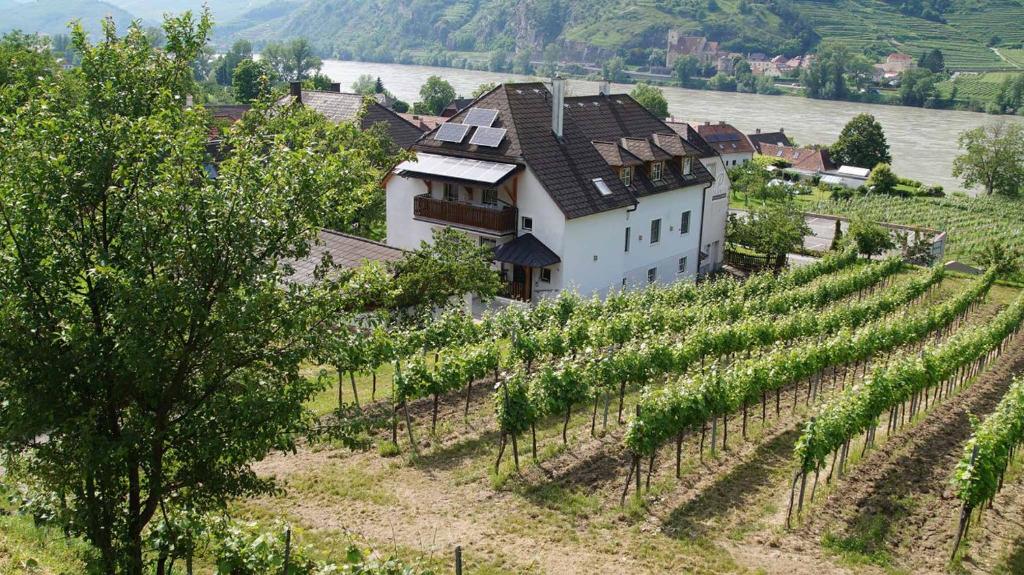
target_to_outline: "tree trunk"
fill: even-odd
[[[570,420],[571,414],[571,404],[566,406],[566,410],[562,433],[563,439],[563,444],[567,445],[567,428]]]
[[[350,377],[350,381],[352,389],[354,400],[357,408],[360,408],[360,404],[358,396],[357,388],[354,374],[354,370],[349,372]]]
[[[623,418],[624,400],[624,396],[626,384],[625,378],[620,383],[619,397],[618,422],[620,425],[624,423]]]
[[[432,396],[432,434],[436,434],[436,427],[438,411],[438,394],[434,393]]]

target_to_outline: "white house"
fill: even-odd
[[[567,289],[603,296],[610,290],[691,278],[720,266],[728,200],[703,162],[712,151],[695,146],[628,96],[607,94],[565,98],[563,80],[555,79],[550,92],[543,83],[503,84],[485,94],[413,145],[418,158],[398,165],[386,182],[388,245],[408,250],[431,238],[433,229],[447,226],[458,228],[495,247],[495,261],[506,281],[506,296],[529,301]]]
[[[726,167],[729,168],[746,163],[753,159],[755,148],[748,137],[742,132],[730,124],[723,121],[715,123],[706,120],[702,123],[691,123],[690,127],[721,157]]]
[[[871,173],[870,169],[851,166],[843,165],[836,169],[823,172],[821,182],[833,185],[841,185],[850,188],[857,188],[865,184]]]

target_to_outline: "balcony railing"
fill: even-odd
[[[517,224],[517,209],[509,206],[499,207],[488,207],[465,203],[436,199],[426,195],[422,195],[414,197],[414,218],[428,220],[443,223],[476,231],[483,231],[501,235],[515,233]]]

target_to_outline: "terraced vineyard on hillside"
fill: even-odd
[[[273,456],[259,465],[260,473],[282,479],[282,494],[236,503],[240,515],[257,518],[286,517],[327,554],[343,541],[399,550],[401,555],[443,568],[452,547],[461,545],[472,573],[686,572],[715,573],[754,570],[801,573],[846,572],[852,560],[924,572],[949,560],[960,507],[918,503],[893,496],[892,505],[915,505],[912,518],[941,526],[935,551],[926,557],[906,550],[912,532],[897,514],[886,520],[889,528],[864,541],[845,486],[863,490],[860,458],[875,458],[874,471],[900,466],[897,447],[941,433],[962,438],[949,445],[952,457],[927,463],[947,484],[971,430],[969,424],[937,431],[927,423],[980,393],[1001,394],[1004,371],[1024,360],[1024,352],[1001,342],[1019,328],[1024,305],[1020,290],[994,283],[995,276],[953,277],[943,271],[908,267],[894,260],[869,263],[838,253],[818,264],[776,276],[643,290],[598,302],[563,296],[529,311],[505,311],[450,339],[403,335],[420,343],[395,356],[395,379],[380,377],[381,390],[394,386],[396,397],[361,407],[368,413],[381,413],[380,427],[369,436],[379,449],[358,453],[328,446]],[[830,416],[884,382],[907,382],[906,392],[878,397],[853,428]],[[1015,547],[1010,533],[1002,540],[968,538],[958,560],[970,572],[973,553],[1009,562]],[[913,490],[918,475],[907,474],[878,483]],[[1008,475],[1002,498],[1020,494],[1022,484]],[[367,372],[353,379],[361,397],[369,397]],[[888,426],[876,416],[896,404]],[[863,445],[845,440],[870,428]],[[975,406],[972,412],[982,417],[992,410]],[[903,378],[924,368],[928,377]],[[824,432],[827,418],[840,433]],[[807,438],[823,432],[829,441]]]

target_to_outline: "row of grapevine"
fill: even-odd
[[[693,324],[669,323],[654,331],[657,335],[598,350],[591,349],[581,357],[548,363],[524,379],[523,388],[531,420],[527,422],[531,430],[536,419],[556,415],[563,416],[563,442],[567,441],[566,430],[574,406],[593,399],[592,433],[596,427],[597,409],[601,396],[605,399],[605,424],[610,398],[617,390],[620,422],[626,387],[637,384],[643,385],[655,378],[686,372],[698,361],[789,338],[827,333],[846,325],[856,325],[890,311],[917,298],[943,278],[943,271],[938,268],[882,296],[824,312],[807,309],[782,318],[761,317],[730,324],[709,320]],[[785,294],[768,294],[761,298],[751,298],[743,304],[748,309],[761,309],[758,299],[779,305],[785,295],[793,302],[823,304],[840,299],[851,292],[876,284],[903,268],[898,258],[869,266],[848,277],[830,278],[837,281],[822,281],[809,291],[796,290]],[[495,406],[499,422],[503,421],[502,411],[506,408],[499,397]],[[680,342],[673,336],[682,330],[687,334]]]
[[[908,402],[911,416],[929,400],[936,401],[952,392],[954,387],[968,381],[1001,351],[1008,337],[1017,332],[1024,317],[1024,297],[1020,297],[996,318],[984,325],[957,333],[941,344],[923,349],[919,355],[905,357],[894,364],[877,369],[859,386],[850,389],[826,404],[806,426],[795,447],[795,457],[799,465],[798,475],[804,483],[810,471],[817,472],[831,454],[844,460],[852,438],[865,432],[865,449],[871,446],[881,414],[890,412],[888,430],[894,430],[905,417]],[[989,271],[984,278],[994,278],[994,273]],[[936,390],[934,397],[929,397],[932,388]],[[797,477],[792,485],[795,491]]]
[[[1024,441],[1024,378],[1016,378],[993,413],[977,426],[971,438],[965,446],[964,455],[954,472],[953,481],[957,494],[963,505],[956,540],[953,550],[954,556],[968,527],[973,510],[982,508],[986,502],[991,502],[1002,487],[1004,475],[1018,448]]]
[[[626,444],[636,457],[653,456],[657,449],[673,437],[678,439],[683,433],[716,417],[734,412],[752,402],[763,401],[766,393],[815,376],[821,377],[827,367],[850,364],[866,360],[880,352],[921,340],[935,330],[950,324],[987,292],[994,279],[991,273],[951,300],[919,312],[875,321],[856,331],[842,329],[832,337],[795,347],[779,347],[755,359],[736,362],[726,370],[712,369],[685,377],[676,384],[657,390],[648,390],[641,399],[637,415],[631,421],[625,439]]]

